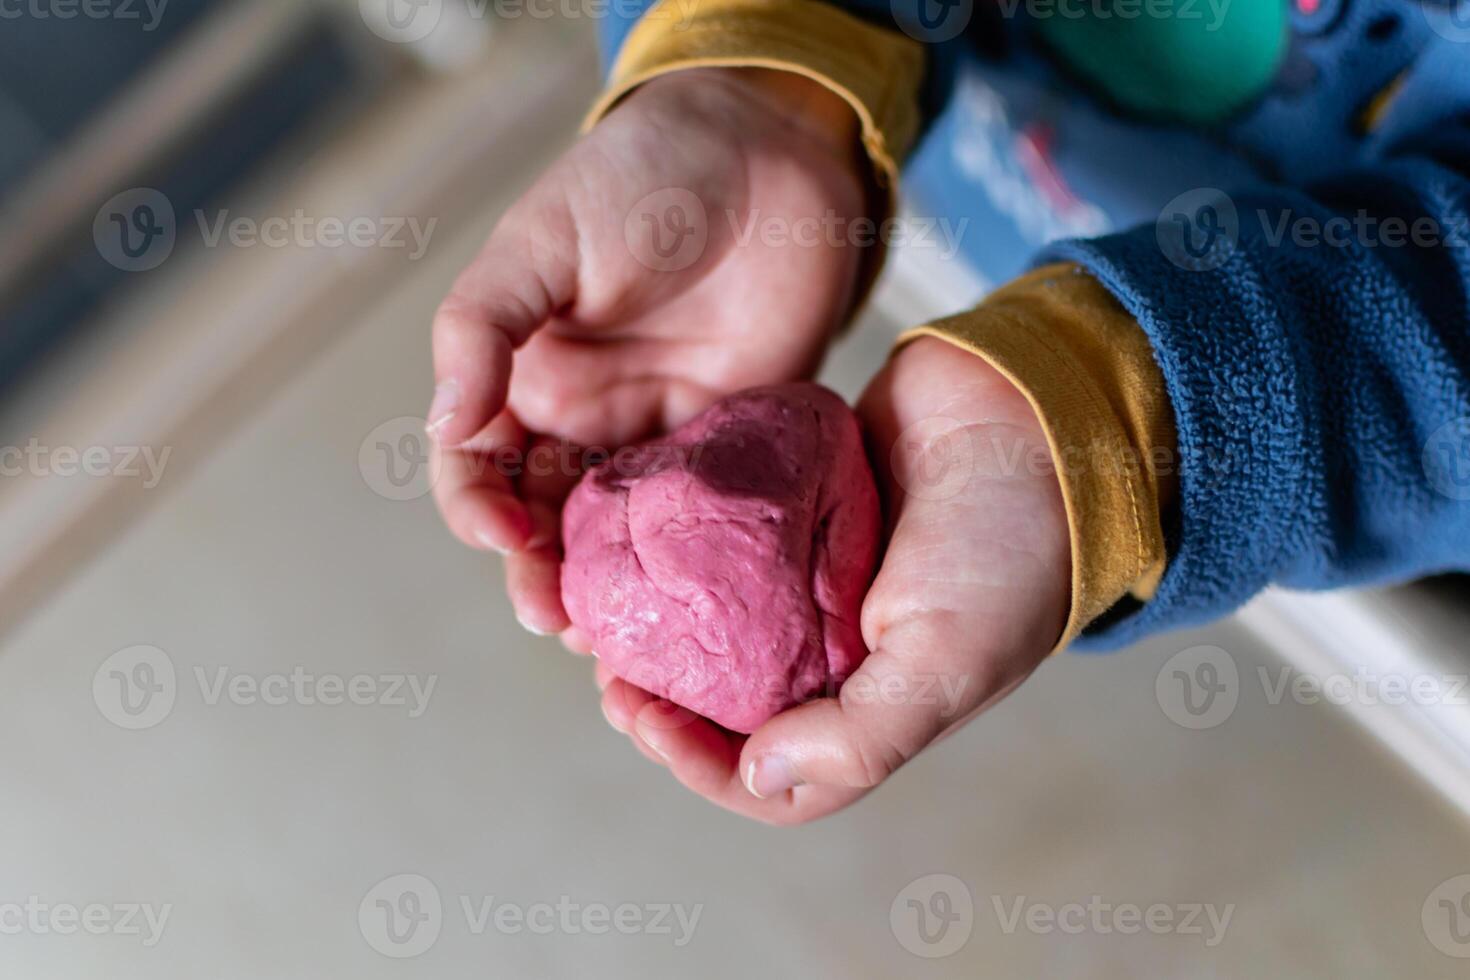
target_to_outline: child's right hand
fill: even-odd
[[[495,464],[493,449],[561,442],[610,450],[675,427],[730,391],[810,376],[853,299],[864,249],[846,243],[847,224],[868,214],[867,181],[855,113],[835,95],[798,75],[743,69],[696,69],[657,78],[639,87],[565,154],[509,211],[445,298],[432,325],[436,390],[428,421],[441,466],[434,496],[454,535],[473,547],[507,552],[507,587],[521,623],[538,632],[562,632],[569,624],[559,596],[559,505],[578,475],[561,453],[542,456],[551,471],[516,475]],[[795,243],[793,232],[827,228],[834,218],[844,234]],[[784,240],[763,234],[763,227],[785,233]]]

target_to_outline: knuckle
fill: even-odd
[[[561,373],[553,370],[539,370],[535,358],[528,358],[521,375],[527,383],[512,385],[509,395],[510,406],[518,418],[534,431],[548,433],[560,431],[580,398],[585,397],[585,391]]]
[[[433,323],[435,331],[450,331],[475,322],[481,319],[479,306],[458,293],[450,293],[439,304],[434,314]]]
[[[908,759],[901,747],[880,736],[872,735],[852,735],[843,741],[841,750],[840,769],[844,776],[844,785],[855,788],[873,788],[885,781]]]
[[[446,299],[435,312],[431,327],[431,343],[442,353],[457,352],[464,344],[478,317],[464,305],[462,301]]]

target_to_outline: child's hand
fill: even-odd
[[[1021,393],[979,358],[936,339],[922,338],[903,348],[871,383],[860,405],[880,479],[891,534],[879,574],[864,603],[861,630],[872,653],[835,699],[817,700],[780,714],[747,738],[730,734],[599,670],[605,715],[652,759],[664,762],[688,788],[736,812],[774,823],[801,823],[840,809],[882,782],[922,748],[1017,686],[1053,648],[1063,629],[1070,602],[1070,546],[1060,490],[1040,422]]]
[[[568,628],[559,592],[558,509],[578,474],[563,453],[545,452],[561,440],[609,450],[678,425],[724,394],[747,387],[797,379],[811,374],[852,301],[864,249],[828,237],[795,245],[790,234],[825,218],[848,223],[867,214],[867,186],[855,114],[836,95],[797,75],[751,70],[699,69],[655,79],[640,87],[564,155],[501,220],[483,250],[459,278],[435,317],[433,337],[436,392],[428,423],[440,450],[435,496],[447,525],[468,545],[508,552],[507,587],[522,623],[542,633]],[[526,455],[520,476],[491,452],[500,446],[526,450],[541,445],[542,456]],[[784,243],[761,229],[787,233]]]

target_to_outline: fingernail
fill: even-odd
[[[537,636],[543,637],[550,635],[549,631],[538,628],[529,623],[523,618],[517,615],[517,620],[523,629]]]
[[[800,785],[801,781],[788,760],[782,755],[767,755],[751,761],[746,769],[744,782],[750,793],[758,798],[765,799]]]
[[[643,736],[640,730],[638,734],[641,741],[666,763],[671,763],[670,755],[655,742]]]
[[[511,549],[498,542],[490,533],[488,530],[482,529],[476,532],[476,538],[482,546],[503,556],[508,555]]]
[[[431,437],[437,437],[438,432],[455,416],[461,400],[461,391],[459,383],[452,378],[439,384],[435,389],[428,416],[426,430]]]
[[[605,704],[600,705],[604,717],[609,726],[621,734],[627,734],[626,730],[618,726],[614,721]]]

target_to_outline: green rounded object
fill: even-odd
[[[1048,44],[1085,81],[1098,85],[1107,97],[1124,108],[1148,117],[1204,124],[1220,121],[1267,91],[1284,57],[1288,40],[1287,11],[1282,0],[1025,0],[1025,6]]]

